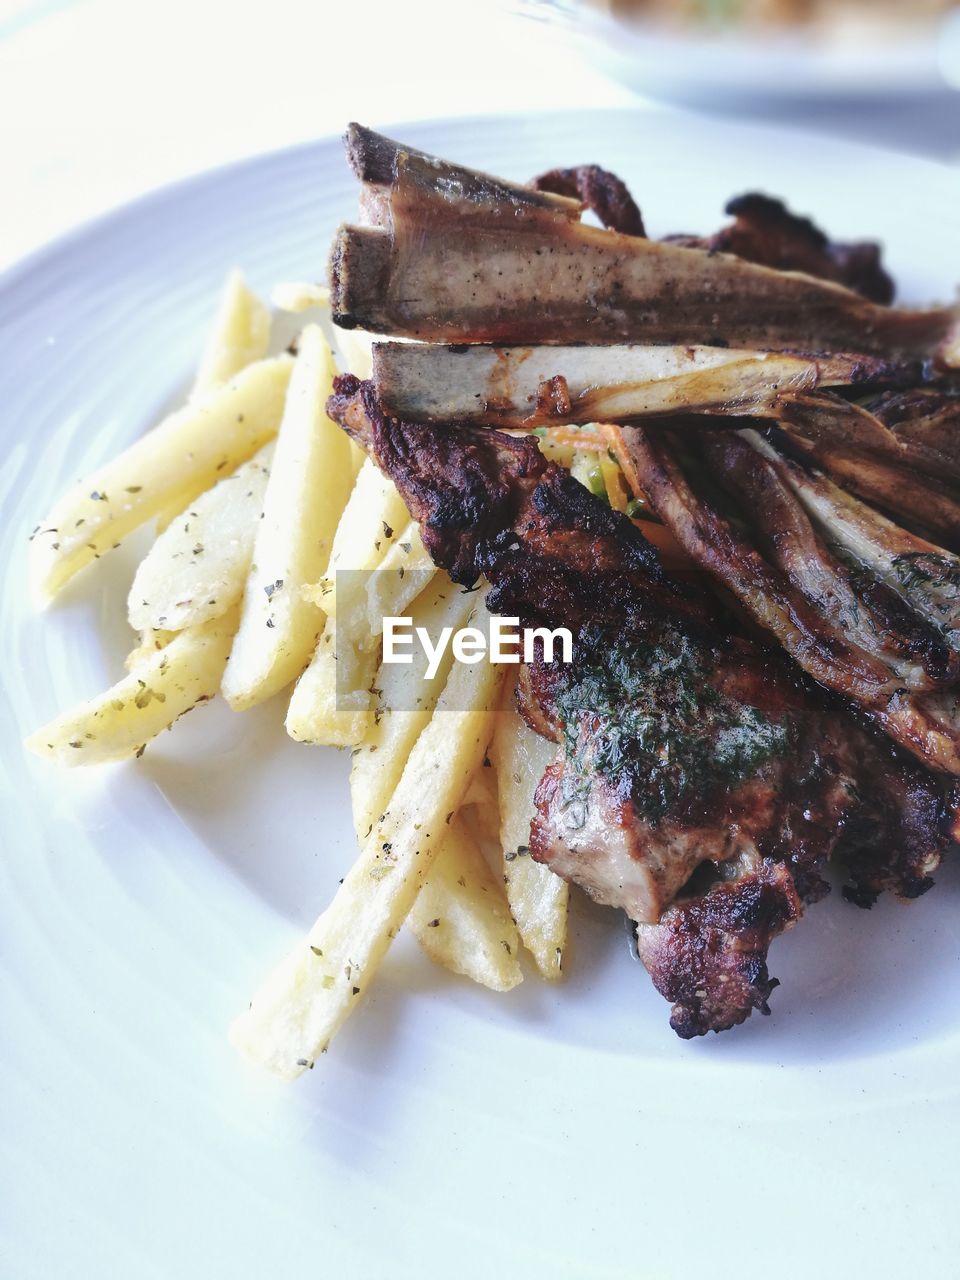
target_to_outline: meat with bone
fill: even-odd
[[[670,432],[628,426],[623,433],[641,484],[653,506],[694,562],[717,577],[758,625],[772,633],[798,664],[820,683],[846,697],[891,738],[930,767],[960,777],[960,721],[953,692],[917,696],[905,690],[883,660],[852,642],[836,616],[813,607],[783,571],[763,558],[743,533],[732,525],[709,496],[696,489],[676,458]]]
[[[419,421],[458,422],[513,428],[593,421],[628,422],[641,417],[679,413],[710,413],[759,416],[772,411],[780,394],[833,387],[870,388],[917,384],[924,372],[917,362],[902,363],[860,354],[807,355],[794,353],[735,350],[701,346],[603,346],[497,347],[488,345],[442,346],[418,343],[376,343],[373,349],[373,376],[381,403],[388,412]],[[541,388],[559,376],[567,389],[561,405],[544,397]]]
[[[957,440],[960,427],[960,396],[945,386],[921,386],[922,378],[914,377],[912,384],[903,389],[887,389],[854,403],[833,396],[817,395],[812,411],[805,414],[785,412],[782,420],[792,427],[811,453],[815,447],[827,448],[851,461],[871,457],[881,460],[903,471],[955,482],[960,481],[960,458],[957,453]],[[789,397],[798,391],[803,400],[808,390],[785,387],[784,392],[789,407]]]
[[[677,246],[588,226],[571,217],[577,203],[449,166],[360,129],[348,135],[349,160],[367,188],[363,203],[379,225],[344,227],[337,233],[331,259],[331,294],[337,324],[439,342],[685,343],[808,350],[858,350],[900,356],[929,356],[948,339],[956,318],[950,308],[911,311],[880,306],[835,283],[759,265],[731,255]]]
[[[658,986],[675,1005],[674,1026],[684,1036],[733,1026],[764,1005],[772,985],[765,969],[767,948],[774,937],[798,918],[801,901],[822,895],[821,868],[855,816],[864,733],[773,654],[728,631],[722,639],[700,597],[666,575],[654,551],[628,519],[609,510],[540,453],[533,441],[475,429],[445,430],[384,415],[371,385],[340,377],[327,409],[394,480],[421,528],[432,557],[465,585],[484,572],[494,586],[487,601],[498,612],[519,616],[526,625],[569,626],[576,637],[574,664],[532,663],[525,681],[537,729],[557,739],[562,753],[540,784],[530,847],[537,858],[644,922],[640,949]],[[726,884],[672,904],[695,868],[706,862],[732,878]],[[945,837],[940,825],[927,830],[929,861],[938,859]],[[893,757],[886,768],[916,774],[936,798],[939,784]]]
[[[798,271],[842,284],[877,303],[888,304],[894,299],[893,281],[882,267],[879,246],[873,242],[834,243],[810,220],[791,213],[781,201],[759,193],[748,193],[728,201],[725,212],[734,216],[734,222],[709,237],[667,237],[674,242],[730,254],[780,270]]]
[[[753,429],[740,432],[756,451],[772,462],[813,519],[822,535],[904,599],[918,613],[930,621],[954,650],[960,652],[960,558],[933,543],[912,534],[850,494],[821,473],[806,470],[775,446],[780,440],[779,432],[769,431],[766,437]]]
[[[951,687],[960,676],[960,662],[936,627],[913,610],[894,590],[868,573],[861,572],[831,551],[815,530],[808,515],[771,460],[760,458],[747,441],[732,433],[702,433],[700,450],[710,470],[738,499],[771,563],[781,570],[811,606],[836,621],[851,642],[883,662],[903,687],[917,691]]]
[[[928,534],[953,551],[960,549],[960,495],[955,485],[914,469],[906,457],[911,451],[909,446],[897,447],[896,437],[864,410],[828,392],[796,393],[791,391],[778,398],[770,415],[787,431],[794,447],[831,475],[846,488],[892,514],[909,527]],[[956,467],[956,461],[945,473],[948,477]]]

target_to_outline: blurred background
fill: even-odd
[[[418,118],[636,105],[653,129],[658,111],[693,111],[830,135],[960,163],[960,8],[944,0],[334,0],[7,0],[0,0],[0,162],[4,179],[0,211],[0,267],[68,227],[152,187],[230,160],[341,130],[351,117],[381,125]]]

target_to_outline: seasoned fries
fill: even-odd
[[[276,434],[293,365],[288,355],[250,365],[224,386],[197,398],[170,416],[69,493],[35,532],[32,543],[30,572],[34,593],[41,603],[48,601],[81,569],[120,543],[130,532],[181,499],[185,506],[224,474],[242,464]]]
[[[188,711],[216,695],[237,622],[235,611],[177,634],[170,643],[139,659],[127,676],[106,692],[49,723],[28,738],[26,746],[38,754],[66,766],[89,765],[117,761],[141,754],[146,744]]]
[[[158,538],[138,569],[128,597],[128,618],[133,629],[181,630],[222,614],[239,601],[249,572],[274,449],[272,442],[194,501]]]
[[[325,407],[333,379],[332,355],[319,327],[310,325],[303,331],[263,502],[262,518],[257,529],[252,564],[245,588],[240,623],[223,682],[223,695],[235,710],[243,710],[275,694],[300,675],[310,659],[324,624],[318,607],[301,597],[301,587],[317,578],[329,555],[334,534],[351,486],[350,453],[346,437],[327,416]]]
[[[266,357],[269,346],[271,325],[269,308],[248,288],[241,272],[234,270],[229,275],[224,288],[219,309],[198,369],[192,394],[202,394],[226,382],[250,364]]]
[[[544,976],[557,976],[565,934],[566,885],[515,852],[529,823],[536,768],[545,751],[512,713],[499,714],[502,665],[456,663],[451,645],[439,647],[434,675],[424,647],[412,645],[409,664],[382,661],[384,618],[406,615],[434,639],[464,629],[483,609],[482,597],[461,589],[435,567],[396,487],[325,414],[335,366],[323,332],[325,291],[295,287],[274,294],[290,309],[312,308],[294,346],[298,355],[267,356],[272,323],[267,309],[235,271],[227,280],[188,402],[62,500],[32,541],[31,574],[37,595],[48,601],[70,578],[142,524],[155,520],[158,534],[137,569],[128,596],[128,619],[136,634],[118,683],[30,735],[28,749],[62,766],[93,765],[139,757],[150,742],[191,708],[220,694],[239,711],[290,687],[287,731],[299,741],[354,748],[349,788],[360,856],[309,936],[266,982],[230,1034],[245,1056],[288,1079],[312,1065],[364,994],[399,927],[406,921],[427,956],[443,967],[497,992],[507,992],[522,982],[521,951],[525,943]],[[369,338],[339,332],[336,357],[354,373],[369,373]],[[578,473],[594,484],[595,452],[579,450]],[[620,473],[611,462],[602,473],[612,494]],[[574,445],[557,441],[549,448],[574,456]],[[496,783],[488,751],[499,766],[501,802]]]
[[[569,885],[546,868],[530,859],[528,844],[536,787],[545,769],[555,759],[556,751],[552,744],[529,729],[516,710],[512,690],[508,687],[499,716],[489,755],[497,774],[500,809],[500,832],[504,863],[504,880],[509,904],[524,944],[533,957],[542,977],[553,980],[561,977],[563,953],[566,942]]]
[[[255,994],[248,1010],[234,1023],[230,1039],[244,1055],[285,1078],[293,1078],[314,1064],[369,986],[393,938],[410,911],[446,834],[447,816],[455,812],[475,770],[480,764],[492,731],[502,670],[490,663],[457,665],[453,670],[430,721],[413,748],[389,808],[365,842],[361,853],[326,912],[318,919],[305,940],[291,952]]]
[[[495,991],[508,991],[523,981],[519,963],[519,936],[500,884],[495,879],[461,812],[452,820],[443,843],[407,920],[424,951],[436,962]]]
[[[391,584],[397,609],[410,602],[424,583],[424,574],[375,573],[402,538],[411,537],[399,554],[415,565],[424,563],[414,552],[408,511],[392,483],[368,460],[362,467],[337,529],[323,579],[302,589],[303,598],[323,609],[328,618],[310,662],[293,691],[286,720],[287,731],[295,740],[320,745],[353,746],[362,741],[371,725],[372,711],[370,690],[379,661],[378,639],[380,628],[371,627],[368,591],[378,581]]]

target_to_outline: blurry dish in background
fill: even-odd
[[[569,0],[521,0],[526,12],[566,26],[592,60],[609,74],[638,92],[684,101],[780,99],[807,100],[829,98],[840,102],[865,98],[890,99],[936,94],[960,83],[960,66],[950,66],[957,39],[950,39],[960,10],[954,0],[916,0],[912,2],[851,0],[838,4],[823,0]]]

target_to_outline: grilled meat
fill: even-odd
[[[532,184],[533,189],[575,199],[595,213],[604,227],[628,235],[644,237],[645,232],[641,214],[628,189],[618,176],[596,165],[584,165],[566,169],[554,169],[535,178]]]
[[[769,560],[786,575],[792,585],[818,612],[833,620],[851,643],[875,657],[891,671],[900,686],[914,691],[951,687],[960,676],[960,662],[937,628],[920,616],[890,587],[837,557],[819,537],[802,505],[779,474],[773,461],[759,457],[748,441],[729,433],[703,433],[699,442],[702,455],[712,473],[739,499],[741,508],[752,525]]]
[[[687,248],[582,224],[577,202],[471,173],[352,126],[348,139],[348,158],[366,187],[362,205],[375,226],[340,228],[331,258],[331,290],[336,323],[438,342],[685,343],[807,350],[857,350],[897,356],[929,356],[948,338],[956,318],[950,308],[915,311],[882,307],[833,282],[755,264],[730,254]]]
[[[772,940],[799,920],[803,906],[788,868],[772,859],[751,858],[730,865],[733,875],[718,881],[703,894],[673,904],[658,923],[637,925],[637,951],[658,989],[672,1004],[670,1026],[681,1038],[688,1039],[742,1023],[755,1010],[769,1015],[768,997],[780,981],[769,976],[766,957]]]
[[[842,284],[876,303],[889,304],[894,298],[894,282],[882,267],[879,246],[873,242],[833,243],[811,220],[792,214],[781,201],[759,193],[748,193],[728,201],[725,212],[734,216],[734,222],[710,237],[676,236],[667,238],[672,242],[734,255],[778,270],[797,271]]]
[[[813,394],[789,392],[779,397],[772,415],[788,433],[794,448],[831,475],[846,488],[893,515],[910,528],[929,534],[950,550],[960,550],[960,499],[953,476],[957,460],[938,470],[931,458],[924,474],[915,464],[928,459],[915,445],[891,431],[865,410],[823,390]]]
[[[884,660],[851,640],[835,612],[814,607],[783,570],[765,559],[704,492],[696,489],[678,461],[668,432],[630,427],[623,430],[642,487],[658,513],[693,560],[723,582],[757,624],[772,633],[798,664],[821,684],[847,697],[891,738],[931,767],[960,777],[960,717],[954,690],[920,696],[910,693]]]
[[[806,470],[775,446],[781,442],[778,432],[770,431],[767,439],[754,430],[744,430],[742,435],[760,455],[773,461],[778,472],[804,506],[824,538],[900,596],[913,610],[931,622],[951,648],[960,652],[960,558],[933,543],[912,534],[850,494],[820,472]]]
[[[466,586],[485,573],[492,585],[489,608],[521,619],[523,626],[570,627],[576,644],[573,664],[551,663],[541,656],[525,671],[523,709],[536,729],[559,742],[560,755],[541,780],[530,844],[533,856],[641,922],[639,950],[658,987],[674,1004],[673,1026],[682,1036],[723,1029],[764,1008],[773,983],[766,971],[767,947],[825,888],[821,869],[847,831],[856,829],[864,733],[777,655],[722,626],[707,598],[666,574],[655,551],[629,520],[603,505],[540,453],[534,441],[474,428],[440,428],[384,415],[372,384],[339,377],[327,409],[394,480],[421,529],[432,558]],[[945,842],[942,822],[925,827],[925,866],[936,863]],[[938,783],[893,756],[883,768],[909,773],[938,798]],[[860,839],[851,846],[862,860],[854,882],[871,892],[869,851]],[[893,851],[891,868],[873,876],[893,885],[899,865],[916,866],[916,855]],[[705,867],[720,879],[704,893],[683,888]]]

